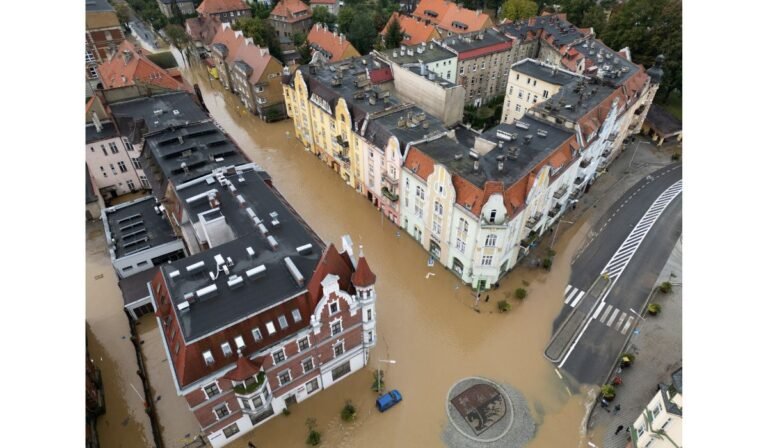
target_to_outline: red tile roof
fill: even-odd
[[[469,51],[459,52],[458,56],[458,60],[463,60],[470,59],[482,56],[486,54],[494,53],[503,51],[512,47],[514,43],[514,40],[507,41],[498,43],[484,47],[470,50]]]
[[[110,60],[101,64],[98,69],[104,88],[109,89],[133,85],[137,83],[151,84],[169,89],[180,90],[190,90],[190,88],[175,79],[167,72],[141,54],[128,40],[122,42],[117,51]]]
[[[434,160],[419,150],[415,147],[411,147],[408,152],[408,154],[404,163],[404,167],[423,180],[426,181],[428,176],[434,171]]]
[[[300,0],[280,0],[271,12],[271,15],[285,18],[289,23],[311,18],[311,15],[309,6]]]
[[[204,15],[207,14],[215,14],[225,12],[235,11],[250,10],[250,7],[246,4],[244,0],[205,0],[197,7],[197,12]]]
[[[223,377],[234,381],[244,381],[248,378],[257,374],[261,369],[264,357],[259,357],[252,361],[246,356],[241,355],[237,361],[235,368],[227,372]]]
[[[310,4],[314,5],[315,4],[320,4],[324,5],[328,4],[333,5],[331,4],[336,4],[338,0],[311,0],[310,3]]]
[[[225,59],[227,64],[231,64],[239,60],[244,62],[250,66],[253,70],[249,80],[253,84],[260,82],[265,70],[274,57],[269,54],[269,50],[253,44],[240,33],[235,31],[227,25],[223,25],[213,38],[213,43],[223,44],[227,47],[228,53]]]
[[[351,279],[354,286],[365,287],[370,286],[374,284],[376,280],[376,276],[370,269],[366,260],[364,256],[361,255],[358,261],[357,268]]]
[[[337,62],[345,59],[344,55],[347,53],[346,57],[356,57],[361,55],[359,53],[345,37],[329,30],[318,23],[311,30],[307,37],[307,41],[311,44],[319,47],[327,53],[331,55],[330,62]]]
[[[396,20],[400,23],[401,30],[409,37],[401,42],[405,45],[415,45],[420,43],[429,41],[433,38],[440,38],[439,32],[435,26],[426,23],[416,18],[401,14],[397,12],[393,12],[384,28],[382,30],[380,35],[384,36],[392,23]]]
[[[412,15],[423,20],[427,20],[437,25],[442,28],[458,34],[478,31],[494,25],[487,14],[477,11],[460,7],[455,3],[443,0],[421,0]],[[455,22],[460,22],[466,25],[468,29],[460,29],[452,25]],[[426,14],[427,10],[438,14],[436,18]]]

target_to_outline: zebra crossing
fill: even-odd
[[[576,306],[581,300],[586,293],[586,291],[581,290],[572,286],[573,285],[568,285],[565,290],[564,296],[564,300],[565,304],[575,308]]]
[[[654,202],[641,219],[636,225],[600,274],[614,280],[621,275],[647,234],[648,234],[653,225],[666,208],[682,191],[682,180],[679,180],[664,191]]]
[[[592,317],[593,320],[597,320],[602,324],[618,332],[623,335],[626,335],[635,320],[635,316],[621,310],[619,308],[605,302],[601,302]]]

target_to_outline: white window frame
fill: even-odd
[[[301,361],[302,370],[304,374],[305,374],[315,369],[313,357],[309,356],[311,357],[305,359]],[[311,368],[307,370],[305,367],[305,362],[310,361],[312,365],[311,364]]]
[[[311,342],[309,336],[304,336],[304,337],[297,339],[296,343],[298,352],[302,352],[308,350],[312,347]],[[303,349],[301,348],[300,343],[300,342],[304,340],[308,341],[307,342],[307,348]]]
[[[332,316],[338,314],[341,310],[339,304],[339,300],[337,299],[328,303],[328,310],[329,316]],[[336,307],[336,311],[332,311],[332,307],[334,304]]]
[[[493,234],[488,234],[486,237],[485,243],[485,247],[496,247],[497,239],[497,235]]]
[[[215,359],[211,351],[212,350],[205,350],[202,355],[205,363],[207,365],[211,365],[215,363]]]
[[[271,335],[276,333],[276,329],[272,321],[270,321],[266,323],[266,328],[269,335]]]
[[[481,266],[491,266],[493,261],[493,256],[491,255],[483,255],[481,259]]]
[[[262,340],[263,338],[262,333],[261,335],[260,327],[259,329],[258,327],[251,330],[252,337],[254,338],[254,341],[258,342]]]
[[[301,322],[302,319],[301,314],[299,309],[293,309],[291,313],[292,313],[292,317],[295,323]]]
[[[212,412],[216,418],[217,421],[226,418],[230,415],[231,415],[231,410],[230,410],[227,402],[225,402],[221,404],[223,405],[216,406],[212,408]],[[220,418],[216,410],[222,408],[223,406],[226,410],[226,414],[221,417]]]
[[[238,351],[243,349],[246,345],[242,336],[240,335],[239,335],[234,338],[234,339],[236,347]]]
[[[222,392],[221,388],[218,383],[218,381],[213,381],[215,382],[204,385],[201,389],[206,397],[206,401],[221,394]],[[214,394],[210,395],[207,393],[206,388],[211,386],[215,386],[218,392]]]
[[[271,353],[273,364],[274,366],[278,365],[286,361],[287,357],[284,348],[281,347],[280,349],[276,350]],[[278,361],[277,360],[275,355],[279,353],[282,354],[282,360]]]
[[[329,323],[331,336],[336,336],[334,335],[340,334],[344,331],[343,326],[343,322],[341,318],[337,318]],[[340,324],[339,325],[340,330],[337,334],[333,332],[333,328],[336,323]]]
[[[229,357],[233,355],[233,352],[231,346],[229,342],[225,342],[220,345],[224,357]]]
[[[280,328],[281,329],[285,329],[289,326],[288,321],[285,315],[280,315],[278,318],[278,324]]]
[[[465,253],[466,247],[464,240],[459,237],[457,237],[456,242],[456,246],[455,246],[458,251],[462,253]]]
[[[345,342],[342,338],[341,340],[334,344],[333,347],[333,357],[334,359],[340,356],[342,356],[346,353],[345,346]],[[338,356],[336,352],[336,347],[339,347],[337,346],[341,346],[342,350],[340,355],[339,353]]]
[[[282,387],[288,384],[292,381],[292,376],[290,368],[285,370],[277,374],[278,380],[279,385],[280,383],[280,387]],[[285,374],[287,372],[289,380],[284,383],[282,381],[282,375]]]

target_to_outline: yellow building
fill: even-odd
[[[509,73],[502,117],[502,123],[511,123],[523,117],[528,110],[540,101],[546,101],[559,91],[562,86],[572,81],[580,76],[575,73],[529,58],[512,65]]]

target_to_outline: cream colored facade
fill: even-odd
[[[528,110],[540,101],[545,101],[560,90],[562,85],[551,83],[539,78],[534,77],[517,70],[516,69],[520,64],[533,62],[550,70],[556,70],[578,76],[577,74],[569,72],[561,68],[555,68],[555,66],[532,60],[523,60],[513,65],[510,69],[508,78],[501,123],[511,123],[523,117]]]
[[[682,393],[671,394],[667,388],[661,388],[634,423],[632,429],[634,448],[682,448],[682,416],[670,411],[667,404],[671,403],[682,413]],[[667,401],[665,401],[663,394],[667,394]]]

